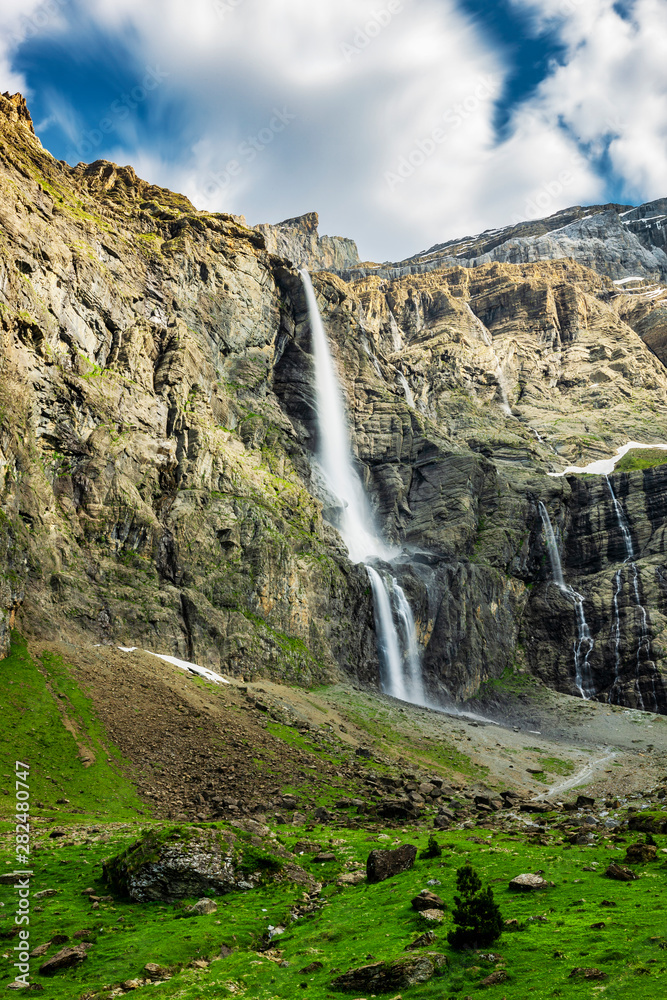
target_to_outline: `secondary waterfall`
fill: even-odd
[[[583,596],[565,583],[559,551],[553,527],[546,506],[540,500],[539,508],[545,532],[554,582],[573,602],[576,616],[578,637],[574,646],[575,684],[583,699],[590,700],[596,693],[590,669],[589,659],[594,647],[594,641],[585,617]]]
[[[373,593],[379,652],[383,672],[382,683],[384,692],[403,701],[425,704],[420,658],[413,615],[405,594],[395,576],[376,564],[391,563],[400,552],[386,543],[376,528],[366,493],[353,462],[343,397],[310,276],[305,269],[301,274],[308,307],[314,360],[316,413],[319,438],[317,460],[329,492],[337,500],[339,517],[336,525],[348,549],[350,560],[366,565]]]
[[[651,666],[653,710],[657,710],[658,705],[656,687],[656,668],[651,658],[651,640],[647,612],[641,601],[639,587],[639,575],[635,559],[635,551],[628,520],[616,495],[608,475],[604,475],[607,484],[626,551],[625,564],[628,564],[632,575],[632,589],[636,606],[639,612],[639,634],[636,658],[636,672],[635,687],[640,709],[646,708],[640,684],[642,661]],[[610,690],[609,701],[613,702],[619,690],[621,675],[620,643],[621,637],[619,598],[622,590],[622,574],[620,569],[615,578],[614,608],[615,620],[614,632],[615,646],[615,664],[616,674],[614,684]]]

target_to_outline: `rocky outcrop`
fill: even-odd
[[[355,241],[340,237],[318,236],[319,217],[315,211],[296,218],[289,219],[275,225],[261,224],[254,228],[264,236],[269,251],[289,261],[294,267],[312,270],[342,270],[353,267],[359,263],[359,257]]]

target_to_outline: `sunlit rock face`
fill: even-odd
[[[587,260],[489,260],[474,267],[442,262],[426,273],[362,274],[352,242],[318,237],[316,216],[251,230],[237,216],[197,212],[185,198],[141,181],[131,169],[104,162],[70,169],[40,148],[19,99],[3,97],[0,108],[0,647],[5,650],[11,617],[24,632],[82,642],[138,645],[239,676],[270,676],[306,683],[346,676],[377,686],[380,678],[372,590],[364,567],[351,562],[338,528],[341,515],[313,460],[318,448],[311,328],[299,266],[308,265],[345,402],[353,459],[382,537],[399,551],[394,571],[414,615],[428,696],[462,700],[508,670],[531,670],[552,686],[576,694],[574,656],[578,622],[566,592],[553,584],[540,501],[550,513],[566,583],[580,593],[594,643],[589,662],[597,696],[664,712],[666,466],[609,477],[634,542],[631,559],[605,478],[548,475],[610,455],[626,441],[667,441],[667,372],[662,360],[661,297],[596,268],[596,242]],[[581,241],[595,241],[585,227],[626,209],[572,210]]]

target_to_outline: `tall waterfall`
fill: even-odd
[[[565,583],[559,551],[553,527],[546,506],[540,500],[539,508],[545,532],[554,582],[573,602],[576,616],[578,637],[574,647],[575,683],[578,690],[584,700],[590,700],[596,693],[590,668],[589,659],[594,647],[594,641],[585,617],[583,596]]]
[[[632,576],[632,591],[639,614],[639,634],[636,657],[636,671],[635,688],[641,710],[646,708],[640,683],[642,661],[651,667],[652,698],[653,702],[652,710],[657,710],[658,704],[656,686],[657,669],[651,658],[651,640],[647,612],[641,601],[639,587],[639,575],[635,559],[636,555],[628,521],[621,505],[617,498],[608,474],[604,476],[606,481],[626,551],[625,564],[629,565]],[[614,628],[616,677],[609,695],[609,701],[613,702],[619,691],[621,676],[620,644],[621,636],[619,599],[622,589],[622,574],[620,569],[615,578],[614,608],[615,620]]]
[[[425,704],[420,658],[413,615],[406,596],[397,579],[377,563],[391,563],[400,552],[385,542],[375,526],[367,496],[353,462],[343,397],[310,276],[305,269],[301,273],[308,307],[314,357],[316,414],[319,438],[317,460],[329,492],[339,503],[340,514],[337,527],[348,549],[350,560],[366,565],[373,593],[379,652],[383,672],[382,683],[384,692],[403,701]]]

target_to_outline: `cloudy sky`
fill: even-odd
[[[133,165],[144,178],[186,193],[197,207],[244,214],[250,223],[274,222],[312,210],[320,212],[320,232],[354,237],[365,260],[400,259],[436,243],[579,204],[644,201],[667,195],[667,0],[188,0],[0,0],[0,89],[27,95],[40,140],[56,157],[74,163],[104,158]]]

